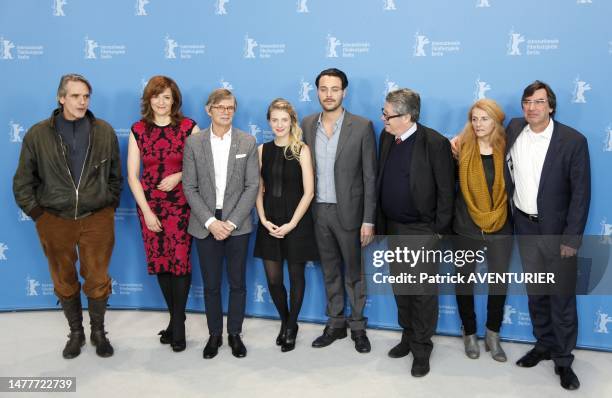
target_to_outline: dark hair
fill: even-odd
[[[59,107],[62,108],[62,105],[59,101],[60,97],[66,97],[67,91],[66,87],[69,81],[80,82],[84,84],[88,87],[89,92],[90,96],[92,92],[92,86],[86,78],[79,74],[73,73],[69,73],[71,74],[66,74],[61,77],[58,87],[56,97]]]
[[[534,82],[529,85],[525,88],[522,96],[521,101],[523,101],[528,97],[532,96],[537,90],[543,89],[546,91],[548,103],[549,106],[552,110],[551,116],[554,116],[556,109],[556,96],[551,87],[547,84],[539,80],[535,80]]]
[[[170,114],[171,124],[176,125],[182,121],[184,117],[181,111],[182,101],[181,93],[175,81],[168,77],[159,75],[150,78],[144,89],[141,101],[141,115],[146,122],[150,124],[154,124],[154,114],[150,102],[152,97],[157,96],[168,88],[169,88],[172,94],[173,101]]]
[[[323,70],[317,77],[316,76],[315,84],[318,89],[319,85],[319,81],[322,76],[331,76],[339,78],[341,81],[343,91],[348,85],[348,79],[345,73],[342,71],[336,68],[331,68]]]

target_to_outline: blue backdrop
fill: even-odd
[[[0,241],[0,310],[55,308],[56,299],[33,224],[16,206],[10,189],[24,133],[34,123],[48,116],[56,104],[55,93],[60,75],[73,71],[88,76],[94,88],[90,109],[117,129],[124,161],[130,125],[139,118],[139,98],[149,76],[162,73],[175,78],[183,92],[184,112],[205,127],[210,123],[202,108],[209,91],[226,86],[235,92],[239,105],[234,124],[256,136],[260,144],[272,138],[265,119],[265,108],[274,97],[283,96],[295,104],[301,117],[319,109],[313,79],[320,70],[334,65],[346,71],[350,81],[345,105],[350,111],[371,118],[380,131],[379,113],[387,90],[408,86],[422,94],[421,122],[451,137],[463,127],[469,105],[484,96],[498,100],[509,117],[520,116],[521,89],[536,78],[549,82],[558,95],[557,119],[580,130],[588,139],[591,153],[593,197],[586,233],[612,235],[611,189],[608,170],[612,170],[612,117],[610,113],[612,56],[612,2],[601,0],[433,0],[429,1],[401,0],[256,0],[184,0],[180,1],[144,0],[1,0],[0,5],[0,75],[2,79],[0,126],[6,133],[0,141],[2,198]],[[155,279],[146,275],[143,248],[133,199],[126,184],[116,218],[117,241],[110,270],[113,278],[112,306],[120,308],[163,308],[163,300]],[[580,346],[612,350],[612,300],[607,296],[580,297]],[[248,314],[262,316],[275,316],[259,260],[248,260]],[[531,328],[525,297],[509,297],[501,336],[517,340],[532,340]],[[319,265],[309,264],[307,271],[307,291],[302,315],[303,320],[324,321],[325,295]],[[371,326],[390,328],[397,325],[394,299],[388,295],[370,296],[366,307]],[[455,298],[447,295],[440,300],[439,333],[460,333]],[[189,309],[203,311],[202,284],[196,261]],[[482,327],[484,306],[481,299],[478,306]]]

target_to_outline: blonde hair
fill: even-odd
[[[267,111],[267,120],[270,122],[271,112],[275,110],[284,111],[290,116],[291,124],[289,136],[289,144],[284,149],[284,155],[287,160],[297,159],[299,162],[300,158],[300,153],[304,144],[302,140],[303,132],[299,126],[297,113],[291,103],[285,99],[281,98],[276,98],[270,104]]]
[[[477,101],[470,107],[467,116],[467,121],[459,137],[460,147],[460,159],[464,153],[466,157],[477,147],[477,137],[472,125],[472,114],[475,109],[479,109],[485,112],[494,121],[495,126],[491,135],[490,143],[493,149],[499,151],[503,154],[505,150],[506,140],[505,130],[502,124],[505,118],[505,114],[501,108],[494,100],[485,98]]]

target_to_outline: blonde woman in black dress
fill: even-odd
[[[302,134],[294,108],[288,101],[278,98],[271,103],[267,112],[267,118],[275,137],[273,140],[258,147],[261,174],[259,191],[256,202],[259,220],[254,256],[262,259],[265,267],[269,291],[281,319],[281,329],[276,341],[283,352],[294,350],[298,328],[297,320],[302,303],[305,289],[304,268],[306,262],[319,259],[314,236],[314,229],[310,206],[314,193],[314,174],[309,147],[301,141]],[[287,302],[287,292],[283,282],[283,265],[285,260],[288,264],[290,285],[289,306]]]

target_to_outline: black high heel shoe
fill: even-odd
[[[185,350],[186,348],[186,340],[184,339],[179,341],[173,342],[171,344],[172,350],[175,352],[180,352]]]
[[[292,329],[287,328],[285,338],[281,346],[281,351],[284,352],[292,351],[295,347],[297,334],[298,332],[298,327],[297,323],[295,327],[296,328]]]
[[[172,333],[170,329],[168,328],[164,330],[162,330],[157,334],[160,336],[160,340],[159,338],[161,344],[171,344],[172,342]]]
[[[286,337],[287,329],[286,324],[287,323],[283,322],[281,323],[281,327],[278,335],[276,339],[276,344],[277,346],[281,346],[283,343]]]

